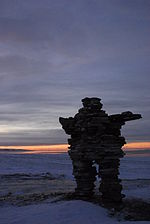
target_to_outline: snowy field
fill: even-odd
[[[150,223],[150,221],[125,221],[121,220],[120,222],[114,217],[110,217],[107,210],[95,204],[88,202],[77,200],[66,201],[62,200],[56,200],[59,194],[73,192],[75,187],[75,182],[72,173],[72,167],[71,162],[67,154],[18,154],[9,153],[5,154],[1,154],[0,167],[0,196],[1,200],[0,205],[0,224],[75,224],[79,224],[83,222],[90,224],[98,224],[102,223],[106,224],[123,223],[137,223],[139,224]],[[126,194],[126,198],[140,198],[150,202],[150,157],[139,157],[126,157],[121,160],[120,173],[120,177],[123,181],[123,192]],[[48,197],[53,194],[57,194],[57,197]],[[38,195],[39,201],[35,200]]]

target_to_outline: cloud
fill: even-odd
[[[54,144],[58,144],[67,143],[67,137],[63,131],[63,130],[54,129],[52,130],[38,130],[40,131],[34,130],[25,130],[8,133],[9,134],[3,133],[3,135],[0,131],[1,134],[0,139],[0,145],[29,145]]]
[[[150,17],[149,13],[150,3],[146,0],[133,2],[128,0],[126,1],[112,0],[114,1],[95,0],[91,1],[87,0],[67,1],[69,0],[34,0],[18,1],[2,0],[0,3],[0,63],[0,112],[1,134],[7,126],[8,133],[5,132],[5,136],[1,137],[1,141],[6,139],[10,142],[32,142],[36,138],[38,143],[43,142],[51,143],[54,137],[48,137],[47,130],[62,128],[58,122],[58,117],[62,116],[66,117],[74,115],[81,106],[80,99],[86,96],[96,96],[101,97],[105,108],[109,114],[130,110],[143,115],[143,119],[124,128],[123,133],[130,138],[134,140],[140,137],[144,139],[149,137],[148,132],[150,127],[149,118],[149,89],[150,75],[149,77],[150,66],[149,62],[150,56],[149,42],[150,36],[149,26],[150,22]],[[65,136],[61,137],[60,131],[54,133],[57,139],[55,143],[66,140]],[[27,127],[30,127],[29,134],[26,134]],[[14,127],[12,135],[12,127]]]

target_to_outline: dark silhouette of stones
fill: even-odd
[[[121,181],[118,177],[119,173],[120,158],[124,156],[124,151],[120,148],[126,143],[125,138],[121,136],[121,127],[128,121],[142,118],[140,114],[134,114],[129,111],[121,113],[122,114],[109,115],[104,111],[102,109],[101,99],[94,97],[90,98],[86,97],[87,98],[82,99],[83,106],[74,117],[64,118],[60,117],[59,120],[63,128],[68,135],[71,135],[71,138],[67,140],[70,146],[68,152],[72,160],[73,168],[73,174],[76,180],[77,186],[75,191],[78,196],[89,197],[93,196],[95,184],[94,184],[97,174],[101,179],[99,190],[102,195],[102,201],[104,205],[109,205],[113,206],[120,205],[124,196],[121,192],[122,188]],[[100,170],[96,171],[96,169],[95,164],[98,164]]]

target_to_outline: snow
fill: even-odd
[[[8,154],[2,154],[0,155],[1,159],[0,162],[0,174],[21,173],[35,173],[50,172],[53,174],[63,174],[67,176],[69,178],[73,178],[72,173],[72,168],[71,161],[67,153],[63,153],[61,154]],[[126,157],[122,159],[121,158],[120,171],[120,178],[127,179],[137,179],[141,178],[146,179],[150,179],[150,157]]]
[[[134,156],[130,157],[129,156],[121,159],[120,170],[120,177],[124,179],[150,179],[150,171],[149,173],[150,167],[150,157],[132,157]]]
[[[1,154],[0,157],[1,157],[0,164],[0,174],[5,174],[24,173],[37,173],[50,172],[53,174],[59,174],[57,175],[63,174],[69,177],[70,178],[72,178],[72,172],[71,161],[67,153],[57,154],[11,154],[7,153],[9,154]]]
[[[107,211],[103,208],[97,205],[94,205],[88,202],[80,201],[64,201],[66,202],[61,202],[53,204],[41,204],[29,206],[15,207],[10,207],[2,208],[1,211],[1,219],[0,223],[3,224],[58,224],[79,224],[83,223],[90,224],[113,224],[120,223],[120,222],[115,219],[116,218],[109,217]],[[121,223],[129,224],[133,224],[138,222],[135,221],[129,221],[131,222],[126,221],[126,222],[122,221]],[[144,221],[139,221],[138,224],[147,224],[150,222]]]
[[[3,177],[0,182],[0,189],[3,194],[11,191],[15,194],[21,194],[26,195],[30,193],[43,192],[57,191],[65,191],[67,192],[74,189],[75,185],[74,179],[72,175],[72,166],[68,154],[49,154],[45,155],[37,154],[9,154],[1,154],[0,167],[0,176]],[[53,202],[53,203],[49,200],[38,203],[34,203],[26,206],[22,205],[20,206],[8,204],[4,204],[0,205],[0,224],[74,224],[78,224],[82,223],[91,224],[112,224],[119,223],[132,224],[137,223],[137,221],[125,221],[121,220],[120,222],[114,217],[110,217],[107,210],[99,206],[92,203],[78,200]],[[123,191],[128,199],[133,197],[142,198],[146,200],[150,200],[150,157],[126,157],[121,160],[120,172],[120,176],[123,181]],[[138,221],[139,224],[148,224],[150,221]],[[46,176],[51,174],[54,180],[46,179]],[[23,179],[23,177],[27,174],[30,176]],[[12,175],[17,174],[16,177]],[[46,174],[48,171],[50,174]],[[7,173],[8,177],[5,177]]]

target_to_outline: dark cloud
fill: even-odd
[[[67,143],[67,137],[63,131],[64,130],[59,130],[55,129],[51,130],[41,130],[37,131],[28,129],[30,130],[24,130],[16,132],[11,132],[10,134],[6,134],[6,133],[1,134],[1,145],[29,145],[52,144],[58,144]],[[8,141],[9,138],[9,143]]]
[[[150,4],[149,0],[126,1],[114,0],[109,1],[99,0],[79,0],[75,1],[69,0],[0,0],[0,7],[0,88],[0,144],[8,143],[17,144],[30,144],[35,142],[45,144],[66,142],[65,136],[59,129],[61,128],[58,122],[58,116],[73,116],[81,105],[80,99],[86,96],[98,96],[103,99],[104,107],[110,114],[130,110],[136,113],[138,112],[143,115],[143,120],[132,122],[123,128],[123,132],[131,141],[148,139],[150,126],[149,119],[150,107],[149,109],[150,53],[149,43],[150,37]],[[59,131],[52,131],[55,129]]]

